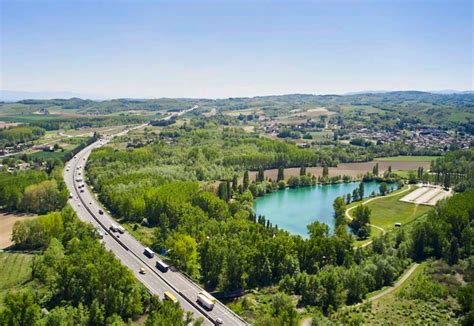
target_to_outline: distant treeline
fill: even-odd
[[[110,126],[114,125],[137,124],[146,122],[150,120],[148,117],[142,116],[100,116],[94,117],[79,117],[56,119],[58,118],[50,119],[46,119],[38,121],[31,122],[30,125],[42,128],[46,130],[73,129],[79,128],[96,127]]]
[[[45,131],[43,128],[37,127],[19,126],[11,127],[3,129],[0,129],[0,149],[9,146],[13,146],[20,143],[24,143],[30,141],[38,139],[44,135]]]
[[[454,186],[457,191],[463,191],[466,189],[474,187],[474,148],[467,150],[461,150],[450,152],[445,156],[437,159],[431,162],[431,167],[430,172],[432,176],[428,175],[430,181],[440,184],[446,187],[450,187]]]

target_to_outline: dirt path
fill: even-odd
[[[419,265],[418,263],[414,263],[411,268],[404,274],[400,278],[393,286],[388,288],[374,296],[367,299],[365,302],[370,302],[378,299],[392,292],[403,284],[412,274],[416,269]]]
[[[362,205],[365,205],[374,200],[376,200],[382,198],[387,198],[389,197],[398,195],[408,191],[411,189],[411,185],[408,185],[407,189],[405,189],[402,191],[390,194],[391,195],[373,197],[363,202],[362,201]],[[359,205],[356,205],[346,210],[345,215],[349,220],[353,220],[352,216],[348,213],[352,210],[354,209]],[[382,233],[383,236],[386,232],[382,227],[373,224],[367,224],[370,226],[379,229]],[[360,246],[361,247],[365,247],[369,245],[374,241],[372,240]]]

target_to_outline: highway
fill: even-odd
[[[99,140],[85,148],[66,164],[67,167],[64,172],[64,178],[69,191],[73,195],[69,202],[81,220],[91,223],[105,234],[103,238],[104,245],[116,255],[119,260],[133,271],[139,281],[143,283],[152,294],[156,294],[162,298],[165,291],[171,292],[178,300],[182,308],[186,311],[191,311],[195,318],[204,317],[204,325],[211,325],[216,324],[216,320],[221,319],[224,325],[248,325],[242,319],[223,304],[217,300],[212,310],[208,311],[196,302],[197,296],[203,289],[177,270],[171,267],[167,272],[163,273],[154,266],[159,258],[148,258],[143,253],[145,247],[137,240],[127,232],[123,234],[115,233],[109,230],[111,224],[119,225],[105,210],[88,187],[83,187],[83,193],[78,189],[78,185],[85,182],[76,182],[78,178],[84,178],[84,167],[92,150],[106,144],[109,140]],[[140,267],[146,268],[146,274],[139,274]],[[99,214],[99,209],[103,210],[103,214]],[[124,135],[126,131],[116,135]],[[141,125],[132,129],[145,126]]]

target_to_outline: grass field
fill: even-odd
[[[366,114],[374,113],[383,114],[384,114],[384,111],[378,108],[368,105],[340,105],[341,109],[343,113],[347,113],[362,112]]]
[[[416,177],[417,171],[413,170],[401,170],[399,171],[393,171],[402,178],[406,178],[407,179],[409,178],[411,173],[415,175]]]
[[[21,253],[0,252],[0,307],[4,297],[8,291],[28,287],[28,284],[31,280],[31,271],[30,264],[34,255]]]
[[[379,161],[389,161],[387,162],[396,161],[417,162],[430,162],[440,157],[438,156],[394,156],[392,157],[387,157],[377,158],[374,160]]]
[[[376,197],[376,199],[369,198],[364,200],[363,203],[371,200],[367,205],[371,210],[370,223],[383,228],[387,232],[395,228],[394,224],[399,222],[403,226],[428,213],[433,208],[428,206],[411,204],[399,201],[399,199],[403,197],[416,189],[414,186],[408,191],[403,191],[407,189],[406,187],[391,194],[393,196],[383,197]],[[381,230],[371,227],[371,234],[369,238],[361,241],[355,241],[354,246],[361,246],[382,234]],[[361,202],[357,202],[346,205],[346,210],[361,204]],[[349,213],[353,218],[354,210],[352,210]]]
[[[399,201],[403,197],[415,189],[391,197],[383,198],[384,197],[374,200],[367,204],[367,205],[372,211],[370,219],[372,224],[379,226],[388,231],[393,228],[395,223],[399,222],[403,225],[408,223],[430,211],[432,207],[421,205],[417,205]]]

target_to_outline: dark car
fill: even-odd
[[[103,211],[103,210],[99,209],[99,211],[98,211],[101,216],[104,212]]]

